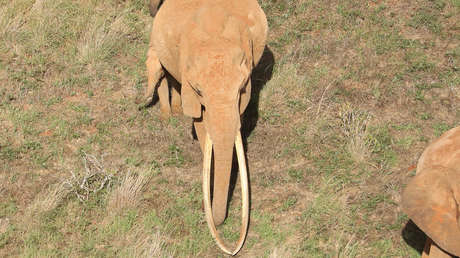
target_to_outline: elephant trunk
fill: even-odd
[[[220,237],[215,226],[214,219],[211,209],[210,192],[209,193],[210,183],[210,174],[212,150],[213,144],[208,133],[204,142],[203,175],[203,190],[205,213],[206,220],[211,233],[217,244],[224,252],[230,255],[234,255],[239,252],[239,251],[243,245],[246,238],[249,220],[249,194],[248,179],[246,167],[244,151],[240,132],[238,131],[236,136],[235,143],[238,162],[241,186],[242,202],[240,237],[234,250],[230,250],[224,243]]]
[[[213,210],[213,215],[216,225],[220,225],[225,220],[227,209],[228,195],[233,155],[233,140],[230,145],[226,142],[221,144],[217,143],[214,146],[214,183],[212,204]]]
[[[214,159],[214,181],[212,207],[214,221],[218,226],[225,220],[227,213],[227,207],[228,197],[230,178],[232,166],[234,145],[237,133],[240,128],[240,119],[237,105],[227,110],[209,110],[209,132],[213,143]]]

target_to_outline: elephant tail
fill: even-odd
[[[164,1],[165,0],[150,0],[149,3],[149,11],[151,16],[154,17],[155,17],[156,14],[160,7]]]

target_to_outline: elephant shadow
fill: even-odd
[[[251,83],[252,87],[251,98],[247,108],[243,115],[241,132],[244,143],[245,148],[247,148],[246,139],[256,127],[259,116],[259,99],[260,93],[263,88],[266,84],[272,77],[274,62],[274,57],[272,51],[266,46],[264,50],[263,54],[259,62],[252,72],[251,77]]]
[[[256,126],[259,118],[259,101],[260,93],[263,88],[272,77],[274,64],[275,62],[273,53],[267,45],[259,62],[252,72],[251,77],[251,84],[252,88],[250,101],[247,108],[244,113],[242,118],[241,129],[242,139],[247,161],[247,152],[248,148],[247,139]],[[238,163],[236,157],[236,153],[234,151],[232,168],[229,189],[228,206],[232,199],[234,189],[236,185],[238,172]],[[247,168],[249,184],[249,193],[251,196],[250,172],[249,168]]]
[[[427,236],[412,220],[409,220],[404,227],[401,233],[402,236],[405,242],[414,249],[420,254],[423,252]],[[458,256],[454,256],[452,255],[451,254],[452,258],[458,258]]]
[[[422,254],[426,240],[427,237],[425,233],[420,229],[418,227],[412,220],[409,220],[404,227],[401,233],[402,237],[406,243],[414,249],[420,254]]]

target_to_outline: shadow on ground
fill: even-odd
[[[252,72],[251,81],[252,86],[251,99],[245,112],[243,118],[241,131],[245,146],[247,149],[247,145],[245,140],[251,133],[254,129],[257,123],[259,116],[259,100],[260,92],[266,84],[272,77],[274,62],[274,57],[272,51],[266,46],[263,54],[261,59],[257,65]]]
[[[274,56],[271,50],[266,46],[263,54],[257,66],[253,69],[251,77],[251,99],[243,115],[241,131],[246,158],[247,163],[251,161],[247,159],[247,151],[248,149],[247,138],[256,127],[259,117],[259,99],[260,93],[263,88],[272,77],[274,64]],[[229,205],[232,199],[234,190],[238,176],[238,165],[235,151],[233,157],[232,174],[230,179],[229,194],[229,199],[227,206]],[[251,201],[251,195],[250,172],[248,167],[249,193]]]
[[[409,220],[406,224],[401,233],[403,238],[407,244],[413,248],[420,254],[422,254],[427,237],[427,235],[411,220]],[[454,258],[459,258],[456,256],[451,256]]]
[[[418,227],[412,220],[409,220],[404,227],[401,233],[403,238],[407,244],[413,248],[420,254],[421,254],[424,248],[425,242],[427,237],[425,233],[420,229]]]

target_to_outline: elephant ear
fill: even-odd
[[[201,104],[196,94],[189,84],[189,79],[187,78],[187,74],[192,73],[193,67],[192,69],[193,64],[191,64],[190,53],[189,49],[193,47],[189,45],[194,43],[190,39],[189,35],[188,38],[183,36],[181,40],[180,48],[181,54],[180,58],[181,80],[181,98],[183,113],[188,116],[195,118],[201,117]],[[192,32],[196,32],[196,29],[191,31]],[[196,35],[191,34],[195,37]]]
[[[250,31],[248,29],[244,29],[242,33],[243,35],[241,44],[245,54],[246,58],[246,66],[248,69],[250,74],[254,66],[254,60],[253,45],[253,41],[251,37]]]
[[[234,17],[230,16],[227,20],[223,29],[222,33],[222,37],[232,41],[237,42],[239,46],[244,52],[246,59],[244,62],[250,73],[254,65],[253,52],[253,47],[252,36],[250,31],[244,23],[243,25],[241,21]]]
[[[185,77],[186,76],[182,76],[182,81],[181,96],[183,112],[186,115],[194,118],[198,118],[201,117],[201,103],[200,103],[196,94],[189,84]]]
[[[246,57],[244,61],[241,65],[243,69],[246,73],[245,76],[247,76],[248,80],[245,86],[241,89],[240,94],[240,115],[244,112],[248,105],[250,100],[251,94],[251,72],[254,67],[253,50],[253,42],[250,38],[249,32],[247,29],[243,31],[242,43],[242,47]]]

